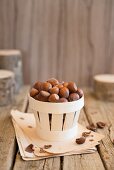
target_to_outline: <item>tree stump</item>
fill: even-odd
[[[4,69],[9,70],[14,72],[15,76],[15,92],[17,93],[19,91],[23,84],[23,79],[22,64],[22,56],[20,51],[18,50],[0,50],[0,69]]]
[[[110,101],[114,101],[114,74],[101,74],[103,75],[98,75],[94,76],[94,91],[97,98],[104,100]]]
[[[12,102],[14,98],[14,90],[15,86],[14,73],[10,71],[6,70],[0,70],[0,106],[3,106],[8,104]]]

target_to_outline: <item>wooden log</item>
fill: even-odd
[[[6,105],[10,103],[11,103],[14,98],[14,81],[15,83],[14,78],[14,73],[10,71],[4,70],[0,70],[0,106]]]
[[[23,80],[22,65],[22,56],[20,51],[18,50],[0,50],[0,69],[4,69],[13,71],[15,74],[15,91],[16,93],[19,92],[19,91],[23,84]]]
[[[94,76],[94,92],[97,98],[109,101],[114,101],[114,75],[112,74],[101,74],[103,75],[98,75]]]

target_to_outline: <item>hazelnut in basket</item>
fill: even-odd
[[[44,102],[54,102],[58,103],[63,102],[70,102],[78,100],[83,96],[83,92],[82,89],[76,87],[78,86],[74,83],[76,82],[62,82],[62,83],[55,79],[56,78],[51,78],[53,79],[50,79],[45,82],[41,82],[37,81],[31,89],[30,92],[30,96],[32,97],[36,100],[38,100]]]
[[[78,132],[77,131],[77,123],[80,112],[80,111],[84,105],[84,95],[82,89],[78,88],[75,82],[70,82],[72,81],[66,82],[59,82],[56,78],[52,78],[44,82],[37,81],[33,86],[30,91],[29,96],[29,106],[33,111],[35,115],[36,123],[37,134],[38,134],[40,138],[51,141],[58,141],[70,139],[75,137]]]

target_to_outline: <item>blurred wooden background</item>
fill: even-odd
[[[0,49],[16,48],[22,50],[23,54],[24,72],[24,77],[25,83],[29,83],[34,81],[37,79],[44,80],[50,77],[55,77],[61,79],[68,80],[72,80],[76,81],[80,85],[90,85],[92,81],[92,75],[100,73],[114,73],[114,0],[0,0]]]

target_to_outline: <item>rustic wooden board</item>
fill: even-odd
[[[87,118],[90,124],[91,123],[95,123],[99,121],[102,121],[107,123],[107,125],[104,129],[100,130],[98,130],[99,132],[104,134],[105,136],[101,143],[98,147],[99,153],[103,161],[103,163],[106,169],[111,170],[113,170],[114,168],[114,146],[112,142],[112,141],[114,138],[114,104],[112,103],[105,102],[98,100],[94,97],[93,93],[88,93],[88,90],[87,93],[84,95],[86,96],[85,99],[86,103],[85,104],[85,111]]]
[[[10,115],[10,111],[12,108],[16,108],[21,110],[22,104],[23,104],[23,100],[25,95],[28,90],[28,88],[26,87],[22,89],[19,95],[16,96],[16,98],[15,102],[11,105],[9,105],[5,107],[0,107],[0,169],[3,170],[8,170],[12,169],[12,168],[15,158],[17,147],[16,143],[15,134],[11,119]]]
[[[114,64],[114,50],[113,46],[114,42],[114,1],[112,0],[68,0],[33,0],[35,1],[27,0],[9,0],[0,0],[0,49],[5,48],[14,48],[21,49],[23,53],[24,69],[24,74],[25,82],[32,82],[37,79],[46,79],[53,76],[62,79],[69,80],[69,76],[71,80],[75,80],[81,85],[86,85],[91,84],[92,78],[93,75],[99,73],[113,73],[114,71],[113,62]]]
[[[60,157],[59,159],[57,158],[46,159],[37,161],[23,161],[19,154],[17,154],[16,159],[16,161],[14,165],[14,170],[29,170],[27,169],[32,170],[60,170]]]

